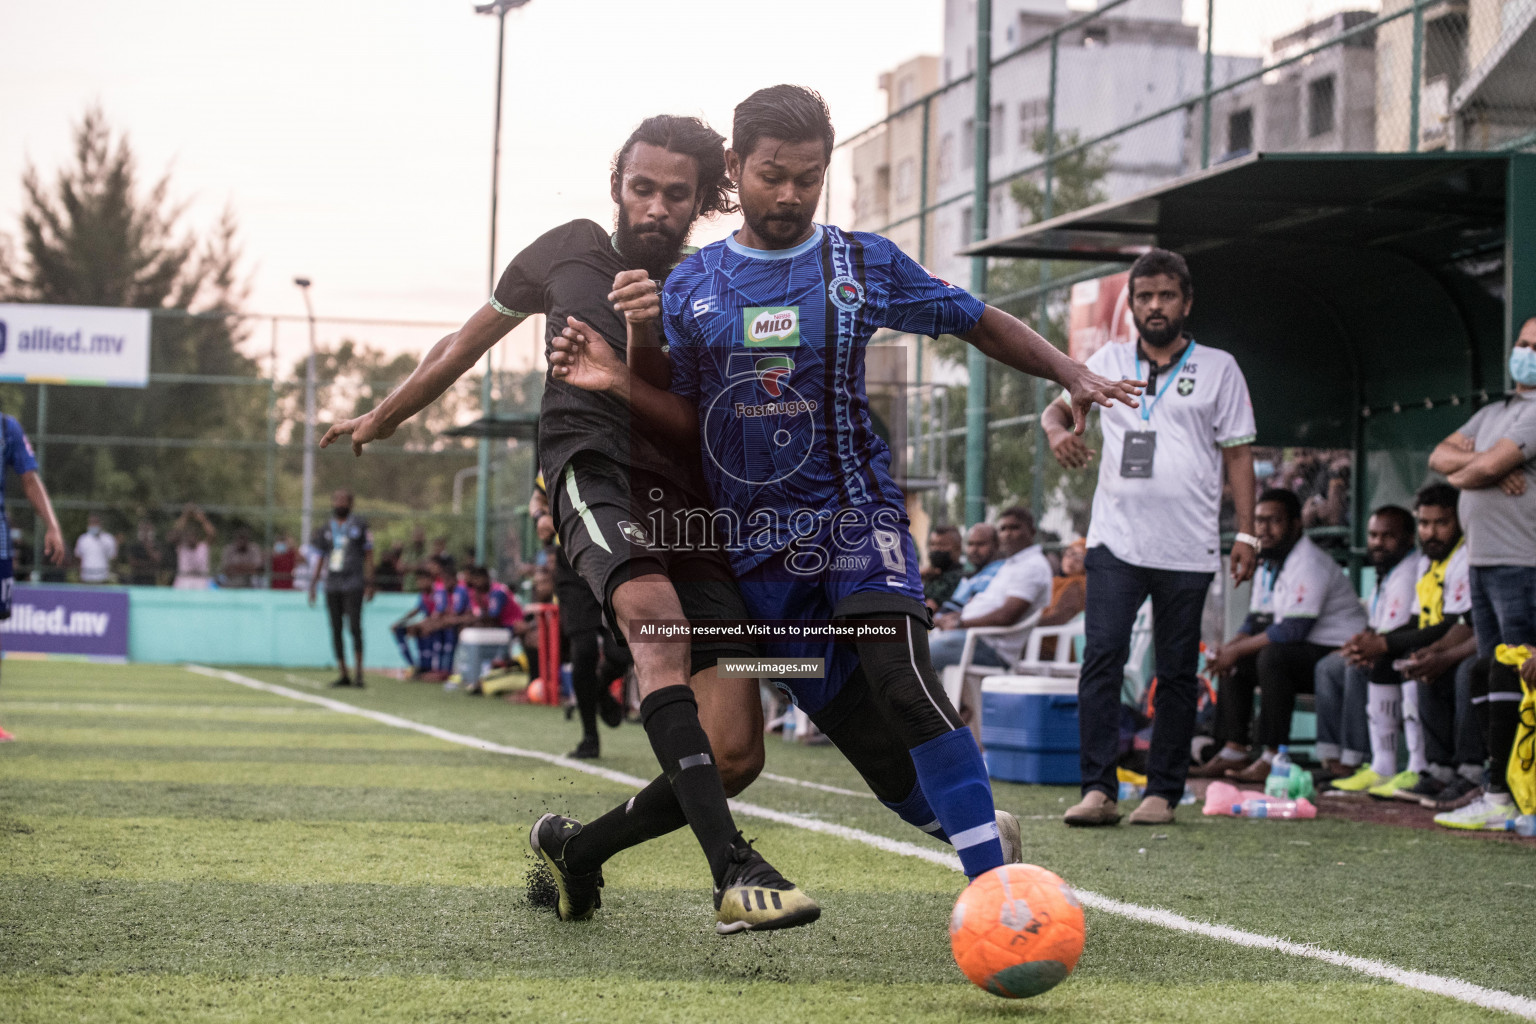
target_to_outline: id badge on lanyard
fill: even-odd
[[[333,536],[332,549],[329,560],[329,572],[340,573],[344,569],[348,537],[346,531],[333,529]]]
[[[1146,479],[1153,477],[1156,446],[1156,431],[1149,428],[1141,431],[1127,431],[1124,440],[1120,473],[1123,478]],[[1191,340],[1176,364],[1168,370],[1166,382],[1161,391],[1151,396],[1151,400],[1143,399],[1140,410],[1141,418],[1144,423],[1149,423],[1155,407],[1179,374],[1195,347],[1195,342]],[[1135,359],[1133,369],[1139,377],[1139,354]]]

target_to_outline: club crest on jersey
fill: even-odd
[[[1177,381],[1176,385],[1178,394],[1183,397],[1189,396],[1195,388],[1195,382],[1194,378],[1188,377],[1180,377]]]
[[[773,397],[781,397],[783,390],[780,382],[794,370],[795,362],[787,356],[769,356],[757,359],[754,366],[754,371],[763,388]]]
[[[864,304],[864,289],[852,276],[845,274],[833,279],[828,286],[828,295],[833,304],[843,311],[854,312]]]
[[[746,307],[743,315],[744,342],[747,348],[794,348],[800,345],[798,305],[774,307]]]

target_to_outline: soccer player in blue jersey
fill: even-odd
[[[10,619],[14,571],[14,564],[9,523],[4,510],[5,486],[5,469],[8,468],[20,478],[23,491],[34,509],[38,526],[43,532],[45,557],[55,565],[63,565],[66,555],[63,537],[46,488],[39,475],[37,462],[31,445],[17,419],[7,414],[0,414],[0,620]],[[0,741],[9,741],[15,738],[0,727]]]
[[[830,117],[822,98],[808,89],[784,85],[758,91],[737,107],[727,164],[745,221],[738,233],[685,259],[668,275],[662,295],[635,271],[616,280],[616,295],[652,293],[653,303],[630,311],[631,352],[660,344],[653,334],[658,314],[670,355],[670,392],[657,387],[652,371],[638,359],[632,372],[581,321],[571,318],[551,354],[552,373],[567,383],[615,395],[669,438],[702,447],[706,477],[716,508],[697,511],[730,535],[727,544],[746,605],[760,619],[818,623],[884,619],[898,624],[898,640],[771,642],[773,655],[825,657],[826,678],[787,681],[798,704],[859,768],[878,797],[905,819],[951,842],[972,878],[1004,862],[987,773],[975,740],[949,701],[930,662],[926,632],[931,625],[901,491],[890,478],[890,450],[872,427],[864,381],[865,345],[880,327],[927,335],[956,334],[999,362],[1060,383],[1071,395],[1079,431],[1091,404],[1136,403],[1137,381],[1108,381],[1065,355],[1021,322],[927,273],[886,238],[813,223],[834,141]],[[898,733],[916,771],[870,772],[863,751],[886,729]],[[909,788],[893,789],[892,779],[912,779]]]

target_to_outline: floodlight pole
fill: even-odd
[[[500,141],[502,106],[505,36],[505,22],[508,11],[524,6],[530,0],[494,0],[494,2],[474,5],[477,14],[495,14],[498,35],[491,182],[489,261],[487,295],[494,293],[498,269],[496,253]],[[475,549],[477,563],[487,564],[489,560],[488,533],[490,465],[490,436],[482,436],[477,443],[477,484],[475,510]],[[488,419],[494,415],[492,352],[488,351],[485,358],[481,390],[482,416]]]
[[[309,341],[306,365],[302,484],[302,506],[299,544],[308,545],[311,534],[314,479],[314,470],[316,397],[316,323],[310,297],[311,280],[305,277],[294,277],[294,283],[301,291],[305,304],[309,330]]]

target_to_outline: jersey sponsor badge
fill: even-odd
[[[1191,377],[1179,377],[1176,383],[1177,393],[1183,397],[1189,396],[1195,388],[1195,380]]]
[[[746,307],[743,314],[744,343],[747,348],[794,348],[799,346],[800,340],[798,305],[773,307]]]
[[[754,371],[764,390],[774,397],[781,397],[783,390],[781,381],[793,371],[795,364],[793,360],[787,356],[765,356],[755,360]]]
[[[854,312],[864,304],[864,290],[857,280],[850,275],[844,274],[833,279],[828,286],[828,295],[833,304],[840,309],[847,312]]]

